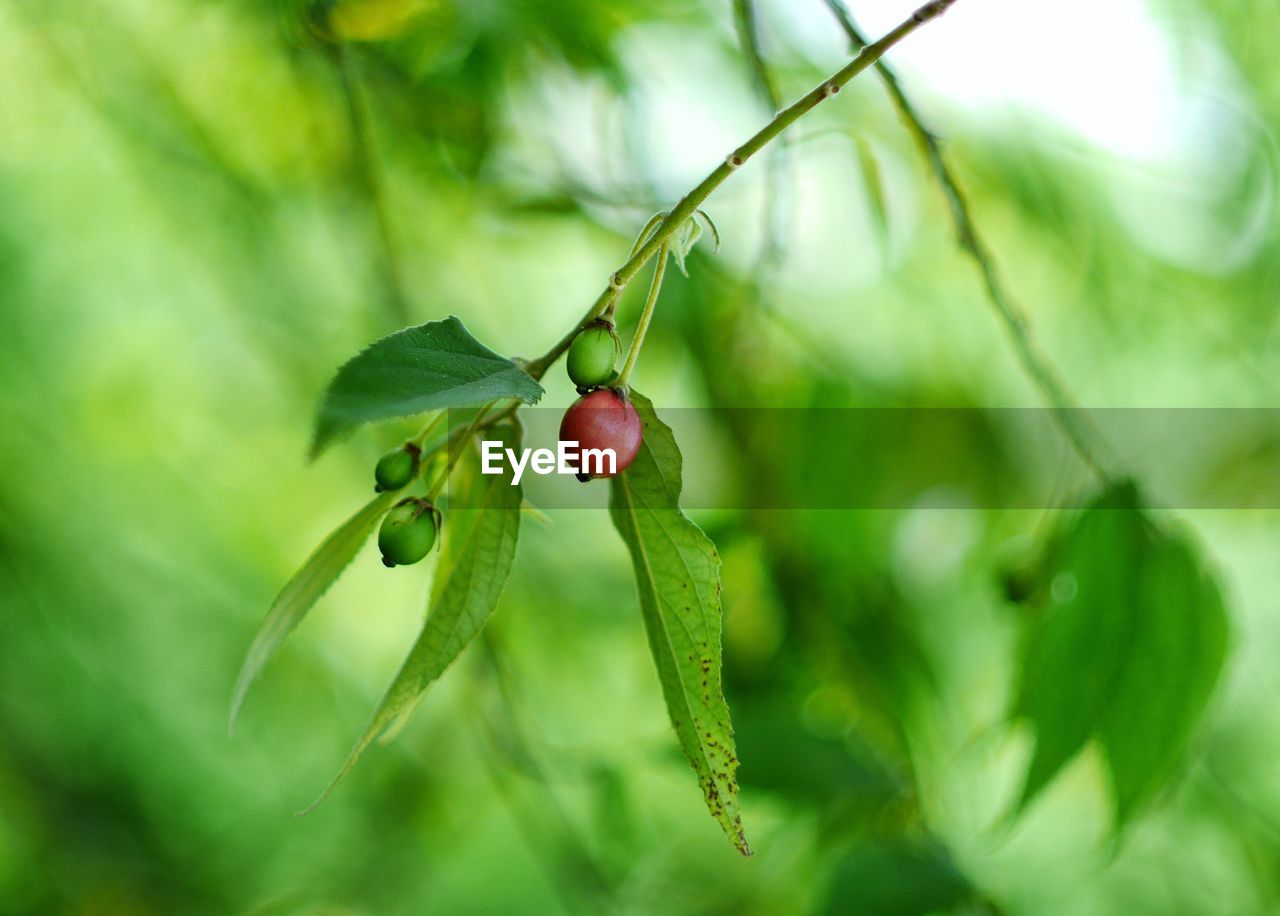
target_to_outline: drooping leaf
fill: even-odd
[[[704,225],[710,234],[713,242],[713,251],[718,253],[720,245],[719,232],[711,218],[699,208],[677,230],[671,244],[671,254],[681,274],[688,278],[687,261],[688,257],[703,235]]]
[[[678,268],[683,276],[689,276],[686,264],[686,259],[699,239],[702,233],[702,224],[694,218],[689,218],[678,230],[671,250]]]
[[[323,541],[284,587],[271,606],[248,650],[233,691],[228,728],[233,731],[238,714],[250,686],[280,645],[302,620],[310,609],[338,577],[356,555],[378,521],[398,496],[396,492],[386,492],[377,496],[334,531]]]
[[[1084,746],[1096,729],[1127,646],[1125,642],[1126,618],[1133,601],[1127,587],[1131,573],[1124,559],[1113,552],[1129,540],[1129,531],[1141,528],[1128,513],[1107,509],[1101,500],[1083,514],[1043,572],[1048,582],[1056,580],[1060,590],[1074,588],[1075,599],[1061,608],[1051,608],[1030,633],[1021,659],[1021,681],[1016,711],[1032,723],[1037,740],[1025,780],[1022,801],[1024,805],[1057,774],[1058,770]]]
[[[367,422],[411,415],[434,409],[468,407],[503,399],[515,398],[534,404],[544,392],[540,385],[513,361],[496,353],[477,341],[455,316],[447,319],[407,328],[376,341],[342,366],[330,384],[318,413],[311,452],[313,458],[338,437]]]
[[[631,555],[637,582],[642,616],[670,717],[683,751],[696,773],[709,810],[735,847],[745,855],[750,855],[738,808],[737,761],[732,727],[721,684],[721,606],[720,559],[712,542],[679,508],[682,460],[671,430],[658,419],[649,400],[633,390],[630,396],[643,421],[643,444],[632,466],[612,480],[610,514]]]
[[[1218,588],[1183,533],[1168,530],[1151,517],[1132,483],[1120,483],[1103,492],[1056,540],[1046,566],[1049,607],[1033,624],[1024,649],[1015,714],[1029,720],[1037,738],[1020,803],[1023,808],[1090,739],[1096,739],[1104,750],[1113,788],[1116,824],[1121,827],[1168,777],[1208,699],[1226,656],[1228,620]]]
[[[1228,639],[1228,619],[1218,587],[1201,566],[1189,544],[1171,537],[1152,553],[1142,571],[1145,593],[1151,597],[1142,615],[1135,618],[1130,639],[1143,650],[1129,658],[1116,683],[1111,700],[1104,709],[1100,736],[1111,774],[1117,822],[1123,823],[1163,784],[1192,731],[1213,688],[1225,658]]]
[[[481,475],[475,451],[467,447],[455,471],[458,491],[444,520],[442,552],[434,581],[428,614],[421,632],[363,734],[335,779],[315,805],[327,796],[377,736],[412,709],[426,688],[447,669],[479,632],[496,607],[511,568],[517,542],[521,513],[522,487],[513,485],[509,467],[501,474]],[[511,426],[495,426],[485,434],[504,441],[504,447],[520,449],[519,433]]]
[[[720,234],[716,225],[709,215],[703,209],[697,209],[694,214],[694,218],[700,220],[706,227],[711,236],[713,244],[713,253],[718,253],[721,245],[721,239]]]
[[[650,238],[668,214],[668,211],[663,210],[657,212],[651,216],[637,237],[629,254],[628,259],[633,258]]]

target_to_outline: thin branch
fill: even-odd
[[[345,99],[352,146],[352,166],[374,220],[380,247],[378,258],[383,290],[389,316],[397,327],[409,324],[409,311],[400,272],[398,255],[391,228],[389,216],[376,169],[376,153],[373,146],[368,114],[361,100],[348,49],[345,45],[339,44],[333,49]]]
[[[864,47],[854,59],[790,106],[781,111],[763,128],[735,150],[715,169],[678,202],[637,253],[612,275],[606,287],[575,327],[545,353],[528,364],[529,373],[538,379],[567,350],[578,333],[589,323],[604,312],[630,281],[716,189],[752,157],[793,124],[823,101],[839,92],[844,85],[875,62],[887,51],[922,25],[943,14],[956,0],[931,0],[879,40]]]
[[[1101,480],[1106,481],[1110,476],[1099,459],[1098,435],[1082,416],[1075,402],[1037,345],[1023,311],[1009,294],[1000,278],[991,253],[977,232],[966,197],[943,153],[938,137],[927,128],[903,89],[897,75],[889,65],[877,59],[875,67],[905,125],[915,141],[945,195],[961,248],[973,259],[979,269],[988,298],[1007,330],[1024,370],[1044,395],[1058,424],[1080,457]],[[842,0],[824,0],[855,50],[866,49],[868,44]]]

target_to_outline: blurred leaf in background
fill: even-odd
[[[1164,532],[1150,517],[1135,485],[1125,480],[1107,489],[1056,539],[1042,573],[1047,606],[1031,627],[1023,653],[1015,714],[1032,722],[1037,741],[1019,805],[1025,806],[1090,737],[1100,740],[1111,776],[1117,825],[1122,825],[1162,783],[1194,727],[1224,662],[1228,623],[1219,590],[1185,536]]]
[[[1129,511],[976,509],[984,492],[1024,477],[1028,444],[966,414],[948,434],[946,463],[972,472],[923,504],[864,511],[710,510],[693,514],[722,557],[725,677],[754,857],[742,860],[709,817],[672,731],[645,640],[627,550],[611,528],[601,484],[598,510],[548,510],[549,525],[527,522],[499,610],[393,744],[367,757],[323,807],[293,817],[329,779],[421,630],[433,571],[388,570],[365,547],[279,652],[228,740],[225,705],[245,649],[272,600],[307,555],[367,498],[373,462],[417,430],[397,418],[367,427],[307,466],[311,415],[332,372],[372,339],[452,315],[502,357],[540,354],[580,317],[651,212],[671,205],[766,117],[727,2],[344,2],[317,12],[300,3],[22,2],[0,7],[0,611],[0,909],[16,912],[1000,912],[1005,913],[1268,912],[1280,907],[1280,745],[1277,515],[1269,510],[1165,511],[1154,486]],[[966,0],[890,56],[906,90],[943,145],[986,242],[1050,361],[1087,406],[1271,406],[1278,398],[1276,156],[1280,95],[1275,4],[1089,0],[1063,10]],[[765,219],[774,168],[752,161],[706,203],[724,244],[688,253],[688,278],[670,272],[634,381],[659,407],[1042,407],[955,238],[946,200],[874,74],[866,73],[798,126],[787,148],[781,223]],[[699,442],[681,441],[685,475],[798,499],[838,486],[893,487],[931,459],[899,469],[868,441],[826,442],[817,409],[808,435],[783,442],[736,410]],[[756,0],[759,48],[780,97],[789,102],[847,60],[847,38],[822,1]],[[1247,432],[1159,459],[1212,480],[1266,444]],[[1052,543],[1031,602],[1006,602],[995,574],[1009,554],[1035,553]],[[871,37],[910,14],[910,3],[850,4]],[[1068,465],[1046,506],[1098,489],[1083,470]],[[775,266],[758,275],[766,223],[782,226]],[[553,368],[542,404],[568,405],[573,387]],[[634,329],[640,294],[628,289],[617,312],[624,340]],[[1034,759],[1036,798],[1010,823]],[[1074,598],[1055,604],[1060,573],[1075,576]],[[1007,729],[1010,709],[1027,712],[1031,729]]]

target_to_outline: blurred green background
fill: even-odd
[[[1026,730],[1006,723],[1021,610],[1003,599],[998,571],[1047,520],[1034,511],[702,512],[725,560],[726,689],[738,734],[744,814],[757,856],[741,860],[708,815],[670,729],[640,623],[629,564],[604,512],[566,511],[526,522],[514,575],[487,633],[428,695],[405,733],[367,756],[327,803],[298,819],[335,771],[419,628],[429,579],[420,567],[386,572],[368,547],[255,686],[234,740],[225,731],[230,684],[270,599],[313,546],[369,496],[372,461],[405,432],[394,424],[364,432],[311,467],[303,461],[313,407],[332,370],[368,341],[399,326],[458,314],[492,348],[529,357],[544,350],[586,309],[650,212],[672,202],[767,118],[735,32],[731,4],[576,0],[341,0],[331,10],[268,2],[13,0],[0,6],[0,744],[0,911],[53,913],[290,912],[980,913],[1248,913],[1273,911],[1280,896],[1280,635],[1277,513],[1202,511],[1181,515],[1220,570],[1233,617],[1234,652],[1177,778],[1116,844],[1098,757],[1088,750],[1017,821],[1008,818],[1030,747]],[[1092,0],[1063,7],[964,0],[889,56],[953,158],[980,225],[1048,354],[1083,404],[1098,406],[1272,406],[1280,364],[1276,136],[1280,121],[1279,7],[1261,0]],[[1039,406],[953,235],[943,200],[872,73],[798,125],[783,150],[742,170],[708,204],[725,244],[669,280],[635,382],[661,406]],[[847,59],[847,44],[821,0],[760,0],[760,42],[783,97],[791,100]],[[837,486],[859,456],[811,481],[795,450],[745,451],[729,430],[685,451],[689,473],[718,473],[738,487]],[[1017,473],[1018,447],[975,429],[972,458],[991,474]],[[905,17],[911,3],[854,4],[872,36]],[[544,405],[569,404],[571,385],[554,369]],[[1245,461],[1266,443],[1242,441],[1214,461]],[[626,332],[639,309],[632,290],[620,312]]]

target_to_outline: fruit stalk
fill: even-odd
[[[615,386],[625,391],[628,385],[630,376],[642,345],[659,295],[671,246],[669,242],[660,246],[652,280],[643,310],[622,369]]]

